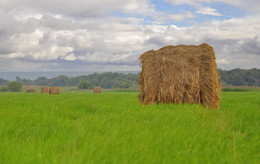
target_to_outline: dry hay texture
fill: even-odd
[[[41,89],[41,93],[45,94],[49,94],[49,87],[47,86],[43,86]]]
[[[219,107],[221,85],[220,84],[220,79],[217,68],[214,51],[212,47],[205,43],[198,46],[191,45],[167,46],[156,51],[152,50],[146,52],[139,57],[142,66],[142,70],[139,77],[140,91],[139,99],[142,104],[149,104],[162,102],[165,103],[174,103],[178,104],[182,103],[199,104],[203,104],[205,107],[218,109]]]
[[[60,94],[61,90],[60,91],[60,87],[56,86],[52,86],[54,87],[50,87],[49,92],[51,94]]]
[[[34,93],[35,91],[35,89],[31,88],[29,88],[25,91],[28,93]]]
[[[102,91],[101,87],[94,87],[93,92],[96,93],[101,93]]]

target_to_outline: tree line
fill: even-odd
[[[85,85],[91,87],[95,86],[99,86],[106,89],[115,88],[138,88],[138,80],[139,74],[135,74],[131,73],[127,74],[119,73],[107,72],[101,74],[95,73],[83,76],[72,77],[68,77],[64,75],[61,75],[57,77],[49,79],[45,77],[40,77],[35,80],[33,80],[17,77],[15,81],[20,83],[23,85],[52,86],[79,86],[79,88]],[[260,86],[260,69],[256,69],[256,68],[248,70],[238,68],[228,71],[222,70],[218,70],[221,77],[222,85],[231,86]],[[0,78],[0,85],[4,86],[8,85],[10,81]],[[83,81],[85,82],[83,85]]]
[[[234,69],[229,71],[221,70],[219,70],[220,78],[221,76],[222,85],[231,86],[259,86],[260,88],[260,69],[253,68],[248,70],[242,69],[236,68],[238,69]]]
[[[60,75],[60,76],[48,79],[49,78],[44,77],[40,77],[35,80],[26,79],[24,78],[16,77],[16,82],[20,82],[24,85],[28,85],[47,86],[62,86],[60,87],[67,86],[77,86],[80,88],[84,88],[84,84],[85,85],[89,88],[96,86],[99,86],[106,89],[115,88],[130,88],[138,86],[137,81],[139,74],[135,74],[131,73],[127,74],[119,73],[107,72],[101,74],[95,73],[87,75],[80,76],[74,77],[68,77],[64,75]],[[0,86],[4,84],[1,84],[1,78],[0,80]],[[7,81],[3,81],[3,82],[8,83]]]

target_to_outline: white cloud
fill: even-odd
[[[0,6],[7,11],[14,11],[18,12],[21,11],[22,13],[29,12],[38,12],[46,14],[62,15],[72,17],[80,17],[84,18],[99,17],[104,16],[108,13],[112,12],[117,11],[125,13],[139,13],[143,14],[148,12],[152,12],[153,10],[152,6],[149,4],[149,0],[130,0],[126,1],[118,0],[108,0],[110,1],[98,0],[93,1],[79,0],[68,1],[60,0],[46,0],[42,1],[22,0],[16,1],[18,0],[0,0]]]
[[[226,60],[227,59],[222,58],[220,59],[216,59],[217,64],[226,64],[224,65],[229,64],[231,63]]]
[[[243,1],[244,0],[164,0],[166,1],[176,5],[184,4],[197,5],[203,3],[221,2],[224,3],[234,5],[241,5]]]
[[[216,9],[208,7],[204,7],[200,8],[197,12],[196,10],[196,13],[201,14],[209,15],[216,16],[222,16],[222,14],[218,13]]]
[[[190,12],[186,12],[182,14],[170,14],[163,12],[155,12],[154,14],[153,12],[152,18],[156,21],[160,23],[162,23],[170,21],[182,21],[190,18],[194,18],[195,16]]]
[[[63,58],[64,60],[71,61],[75,61],[76,59],[76,58],[75,54],[69,54]]]
[[[225,4],[227,4],[233,6],[237,6],[241,8],[241,9],[245,9],[247,13],[251,14],[254,13],[260,13],[259,7],[260,5],[260,1],[258,0],[165,0],[165,1],[170,3],[174,5],[179,5],[186,4],[198,7],[199,8],[201,8],[201,6],[205,6],[205,5],[214,3],[215,2],[219,2]]]
[[[50,18],[53,21],[52,26],[47,25],[44,16],[38,22],[38,28],[31,32],[26,32],[16,33],[7,37],[5,41],[10,43],[13,46],[5,52],[10,52],[5,55],[0,53],[0,59],[5,56],[16,61],[22,59],[24,63],[26,60],[43,61],[63,60],[70,61],[80,61],[88,63],[94,63],[104,65],[108,63],[112,64],[133,65],[134,69],[138,64],[138,56],[149,49],[157,49],[165,45],[188,44],[199,44],[206,42],[213,46],[215,50],[218,64],[223,68],[238,67],[246,67],[242,61],[238,61],[236,58],[244,59],[248,62],[253,58],[245,59],[250,54],[255,56],[259,42],[260,30],[260,20],[256,17],[251,17],[239,18],[222,21],[215,21],[184,27],[179,27],[172,25],[143,25],[139,23],[141,20],[130,18],[118,18],[112,17],[105,20],[80,21],[72,23],[70,20]],[[256,47],[254,52],[246,48],[241,49],[240,47],[249,47],[249,45]],[[71,25],[71,28],[65,28],[59,24],[66,24]],[[258,67],[256,63],[251,67]]]
[[[74,1],[82,5],[77,11],[72,7],[67,7],[71,4],[66,1],[61,6],[62,0],[54,0],[51,7],[47,9],[47,2],[37,2],[24,0],[18,1],[16,5],[14,0],[6,1],[0,1],[0,42],[0,70],[7,69],[5,62],[14,66],[9,70],[30,70],[30,67],[38,70],[59,69],[65,69],[67,63],[74,64],[74,69],[88,68],[83,65],[93,65],[88,67],[92,69],[122,69],[127,70],[138,69],[138,57],[144,52],[151,49],[157,49],[165,45],[188,44],[199,44],[206,42],[213,46],[215,50],[218,64],[223,68],[246,67],[260,67],[259,62],[260,32],[260,22],[259,15],[252,15],[242,18],[233,18],[226,20],[215,20],[202,23],[194,23],[193,25],[180,27],[173,25],[161,25],[162,22],[176,21],[180,21],[194,18],[194,13],[183,11],[178,14],[172,14],[156,11],[152,14],[153,8],[146,0],[139,1],[131,0],[126,2],[117,0],[113,0],[107,7],[109,11],[104,9],[103,14],[96,14],[92,9],[102,10],[108,2],[99,0],[95,1]],[[105,13],[110,11],[123,12],[129,16],[112,16]],[[145,23],[145,17],[134,16],[137,14],[143,14],[154,18],[149,25]],[[208,10],[204,9],[203,14],[221,14],[212,8]],[[193,3],[187,0],[185,1],[172,1],[172,3]],[[70,11],[64,11],[66,6]],[[201,1],[197,0],[196,3],[208,1]],[[20,10],[21,6],[27,9]],[[159,24],[154,23],[153,21],[161,22]]]
[[[73,52],[73,47],[62,47],[55,45],[53,45],[49,47],[45,47],[39,46],[35,53],[31,54],[31,56],[33,59],[40,60],[54,60],[60,58],[64,58],[64,56],[65,56],[69,53]]]

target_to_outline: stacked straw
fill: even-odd
[[[47,86],[43,86],[41,89],[41,93],[45,94],[49,94],[49,87]]]
[[[31,88],[29,88],[25,91],[28,93],[34,93],[35,91],[35,89]]]
[[[142,66],[142,70],[139,77],[140,90],[141,90],[139,97],[141,104],[149,104],[162,102],[165,103],[173,103],[180,104],[178,103],[203,104],[205,107],[218,109],[220,99],[219,94],[221,89],[220,84],[220,78],[217,69],[214,52],[212,47],[205,43],[198,46],[189,46],[185,45],[173,46],[167,46],[155,51],[154,50],[148,51],[141,55],[139,59]]]
[[[51,94],[60,94],[60,87],[56,86],[52,86],[54,87],[50,87],[49,92]]]
[[[101,87],[94,87],[93,90],[94,93],[101,93],[102,91]]]

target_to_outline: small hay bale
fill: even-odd
[[[102,91],[101,87],[94,87],[93,92],[96,93],[101,93]]]
[[[212,47],[205,43],[198,46],[189,46],[185,45],[173,46],[167,46],[155,51],[154,50],[148,51],[141,55],[139,59],[142,66],[142,70],[139,77],[140,91],[139,99],[142,104],[163,103],[174,103],[178,104],[182,103],[199,104],[203,104],[205,107],[218,109],[220,98],[219,94],[221,89],[220,84],[220,79],[217,68],[214,51]]]
[[[49,93],[52,94],[60,94],[60,87],[56,86],[52,86],[54,87],[50,87]]]
[[[41,89],[41,93],[44,94],[49,94],[49,87],[47,86],[43,86]]]
[[[28,93],[34,93],[35,91],[35,89],[31,88],[29,88],[25,91]]]

